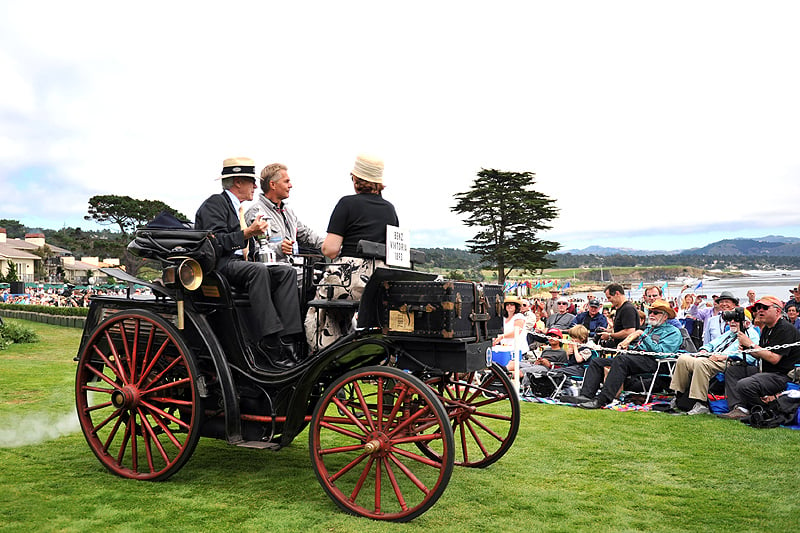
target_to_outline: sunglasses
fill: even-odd
[[[771,306],[767,306],[762,304],[756,304],[752,307],[757,311],[765,311],[771,308]]]
[[[649,314],[653,315],[653,314],[657,315],[664,314],[664,311],[652,309],[650,311],[649,309]]]
[[[558,302],[557,305],[569,305],[565,302]]]

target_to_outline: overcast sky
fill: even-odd
[[[594,245],[655,249],[682,249],[729,237],[800,236],[800,68],[800,2],[674,1],[592,1],[220,2],[215,9],[198,2],[41,2],[0,0],[0,218],[18,219],[26,226],[99,228],[83,219],[91,195],[114,194],[161,200],[192,218],[202,200],[218,190],[222,160],[232,156],[251,156],[259,169],[276,160],[287,165],[294,184],[290,203],[305,223],[323,232],[338,197],[353,193],[349,173],[358,152],[376,153],[385,159],[385,197],[393,202],[416,247],[461,246],[474,234],[451,210],[454,194],[468,190],[480,168],[536,172],[536,189],[554,198],[561,213],[544,237],[561,243],[564,250]]]

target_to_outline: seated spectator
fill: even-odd
[[[562,331],[569,329],[575,316],[568,312],[569,300],[564,297],[559,297],[556,303],[557,309],[547,317],[545,324],[548,329],[556,328]]]
[[[730,412],[718,416],[724,418],[739,420],[749,415],[749,410],[756,405],[766,405],[765,398],[782,392],[790,380],[789,373],[794,371],[794,365],[800,361],[800,346],[793,346],[782,348],[775,347],[795,343],[800,339],[800,332],[782,317],[783,309],[783,302],[773,296],[765,296],[758,300],[753,307],[756,322],[762,322],[761,338],[757,344],[742,332],[737,333],[741,347],[756,359],[760,359],[762,364],[761,372],[755,373],[757,369],[750,366],[728,366],[725,372],[725,389]]]
[[[745,331],[749,338],[756,344],[760,336],[754,327],[745,328],[745,310],[741,308],[736,309],[741,312],[740,320],[733,318],[726,320],[728,331],[707,344],[702,345],[697,353],[680,355],[676,364],[670,386],[676,393],[681,394],[688,390],[688,398],[695,401],[687,415],[706,414],[710,412],[707,402],[710,381],[717,373],[725,371],[729,359],[737,359],[741,363],[741,350],[738,335],[739,331]],[[747,356],[747,364],[754,365],[756,361],[752,356]]]
[[[641,354],[620,353],[612,358],[593,358],[586,371],[585,378],[578,398],[583,400],[578,406],[589,409],[596,409],[611,403],[621,389],[627,376],[637,374],[655,372],[658,366],[656,359],[666,354],[675,354],[683,340],[680,330],[666,321],[675,317],[675,312],[665,300],[655,300],[650,307],[648,314],[648,323],[644,330],[638,329],[631,333],[619,343],[618,348],[624,350],[630,349],[649,353]],[[598,394],[605,371],[605,367],[611,367],[602,388]]]
[[[792,296],[786,303],[784,306],[784,313],[787,310],[789,305],[794,304],[800,309],[800,285],[796,288],[790,289]]]
[[[589,336],[594,336],[598,327],[604,329],[608,326],[608,322],[606,318],[601,312],[601,305],[598,299],[591,299],[588,304],[588,310],[580,313],[574,317],[571,323],[571,327],[579,324],[584,326],[589,332]]]
[[[523,377],[523,386],[529,386],[532,379],[540,378],[557,363],[563,365],[567,363],[567,355],[565,350],[561,347],[563,335],[560,329],[552,328],[546,331],[548,347],[543,350],[538,358],[532,362],[524,361],[520,361],[520,371]],[[516,368],[513,358],[506,367],[512,372]]]
[[[600,334],[600,342],[603,347],[610,348],[616,347],[618,343],[628,335],[637,329],[639,322],[637,311],[631,302],[627,300],[622,286],[613,282],[607,286],[604,291],[607,299],[613,307],[614,311],[611,321],[613,325],[612,332],[607,328]]]
[[[714,298],[713,307],[700,307],[697,302],[690,308],[689,315],[703,322],[703,344],[707,344],[718,337],[723,333],[725,326],[721,316],[724,311],[732,311],[738,304],[740,300],[728,291],[724,291],[719,295]]]
[[[592,348],[586,344],[589,338],[589,331],[581,323],[573,326],[568,330],[568,334],[573,342],[566,344],[567,363],[567,367],[553,369],[552,372],[557,373],[566,373],[571,376],[584,375],[590,360],[597,356],[597,352]]]
[[[504,327],[503,333],[498,335],[493,341],[493,346],[497,345],[512,346],[515,351],[520,351],[525,354],[528,350],[526,338],[522,333],[525,325],[525,317],[521,314],[522,302],[516,295],[506,295],[504,301],[503,321]]]
[[[793,325],[800,331],[800,313],[798,310],[798,304],[791,302],[785,306],[785,310],[787,317],[788,321]]]

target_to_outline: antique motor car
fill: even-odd
[[[350,513],[380,520],[408,521],[425,512],[440,498],[455,466],[486,467],[508,452],[519,429],[520,403],[505,370],[489,360],[491,338],[501,327],[502,292],[498,286],[440,280],[436,275],[404,268],[377,268],[359,302],[313,300],[320,271],[319,256],[305,256],[301,292],[306,307],[329,310],[337,306],[358,309],[356,330],[318,353],[304,353],[299,364],[287,370],[269,367],[252,348],[248,325],[249,303],[247,295],[237,292],[214,267],[213,249],[206,245],[209,233],[196,230],[140,230],[128,249],[161,262],[162,278],[151,284],[115,268],[102,271],[128,284],[126,295],[93,297],[77,356],[76,405],[80,425],[91,450],[108,470],[122,477],[141,480],[164,480],[183,468],[201,437],[222,439],[235,446],[276,450],[287,445],[308,426],[310,458],[321,486],[339,507]],[[386,254],[382,246],[362,242],[362,253],[378,258]],[[152,294],[142,298],[132,290],[135,285],[149,288]]]

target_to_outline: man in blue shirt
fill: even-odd
[[[588,303],[588,310],[580,313],[571,322],[570,327],[576,325],[581,324],[589,330],[590,336],[594,336],[596,328],[606,328],[608,324],[607,318],[601,313],[601,305],[598,299],[591,299]]]

